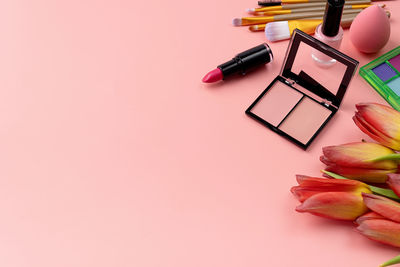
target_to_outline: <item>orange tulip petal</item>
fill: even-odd
[[[398,196],[400,196],[400,174],[390,174],[389,173],[387,182],[390,187],[395,193]]]
[[[291,188],[291,191],[300,202],[303,202],[310,197],[316,194],[324,192],[349,192],[353,193],[358,192],[369,192],[369,186],[361,182],[354,180],[346,180],[334,179],[311,177],[303,175],[295,175],[300,186],[295,186]]]
[[[371,211],[361,216],[356,219],[355,223],[359,225],[363,222],[367,220],[378,219],[386,219],[383,216],[375,212]]]
[[[375,212],[391,220],[396,222],[400,222],[400,203],[394,201],[384,197],[372,194],[364,193],[362,194],[365,205],[370,209]]]
[[[300,186],[311,186],[309,187],[315,186],[331,186],[335,185],[344,186],[355,186],[366,185],[358,181],[341,179],[333,179],[327,178],[313,177],[302,175],[296,175],[296,179]]]
[[[307,199],[313,195],[320,193],[321,193],[321,191],[304,188],[300,186],[295,186],[291,188],[291,191],[296,198],[301,202],[303,202]]]
[[[345,192],[325,192],[323,193],[316,194],[307,199],[300,205],[296,209],[296,211],[301,212],[309,212],[315,215],[330,218],[344,220],[354,220],[358,217],[366,212],[367,208],[363,202],[361,197],[351,193]]]
[[[336,179],[326,178],[310,177],[302,175],[296,175],[297,180],[301,188],[315,191],[324,192],[344,192],[360,190],[362,188],[369,189],[368,185],[365,184],[359,181],[354,180]]]
[[[382,243],[398,247],[400,247],[400,224],[389,220],[377,219],[373,219],[369,220],[365,220],[356,228],[360,233],[370,239]]]

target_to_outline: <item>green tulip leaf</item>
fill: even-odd
[[[395,200],[399,201],[400,199],[391,189],[386,189],[369,185],[370,188],[372,192],[373,192],[380,195],[385,196],[394,200]]]
[[[392,265],[400,263],[400,255],[397,256],[391,259],[380,265],[380,267],[383,267]]]
[[[342,176],[335,173],[324,170],[322,170],[322,172],[336,179],[344,179],[349,180],[351,179]]]

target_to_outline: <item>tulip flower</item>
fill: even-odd
[[[308,212],[320,216],[328,218],[344,220],[354,220],[366,212],[367,208],[363,201],[361,194],[363,193],[372,193],[367,185],[359,181],[351,180],[342,180],[323,178],[310,177],[301,175],[297,175],[298,186],[292,187],[291,191],[298,199],[301,203],[295,210],[299,212]]]
[[[361,103],[356,105],[357,110],[353,119],[356,125],[365,133],[373,139],[383,145],[391,148],[395,150],[400,150],[400,113],[392,108],[387,106],[375,103]]]
[[[319,157],[323,163],[327,165],[326,170],[343,176],[347,178],[358,180],[365,182],[380,183],[386,182],[387,178],[387,174],[397,172],[397,160],[389,160],[371,161],[374,159],[394,154],[394,151],[380,144],[364,142],[358,142],[354,143],[350,143],[342,145],[323,147],[323,156]]]
[[[362,194],[365,205],[375,213],[378,215],[365,215],[361,217],[356,221],[359,225],[357,228],[358,231],[369,239],[393,246],[400,247],[400,203],[396,202],[384,197],[366,193]]]

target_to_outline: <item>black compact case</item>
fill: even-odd
[[[306,149],[338,110],[345,93],[358,65],[357,61],[296,28],[293,34],[287,50],[285,58],[280,74],[272,82],[250,106],[246,111],[246,114],[275,132],[291,141],[302,148]],[[329,65],[320,63],[314,56],[318,54],[318,58],[324,57],[325,62],[330,61]]]

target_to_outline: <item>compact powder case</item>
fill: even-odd
[[[272,82],[251,105],[246,111],[247,114],[270,129],[305,149],[309,146],[314,139],[337,111],[358,65],[357,61],[303,32],[296,28],[291,39],[280,74]],[[326,67],[313,60],[312,55],[316,50],[335,61],[333,65]]]

